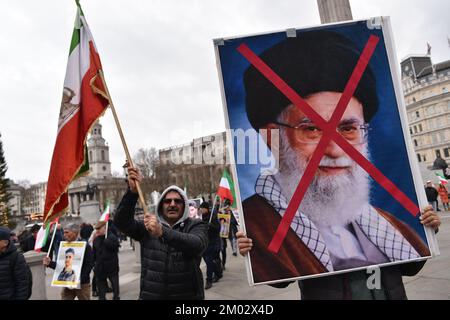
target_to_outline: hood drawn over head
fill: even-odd
[[[184,210],[182,215],[178,221],[172,226],[174,226],[180,223],[181,223],[189,217],[189,212],[188,199],[186,195],[182,189],[174,185],[172,185],[165,189],[161,195],[157,203],[157,216],[159,221],[164,224],[168,226],[170,226],[170,225],[166,220],[163,214],[162,209],[162,201],[165,197],[170,191],[174,191],[180,194],[184,202]]]

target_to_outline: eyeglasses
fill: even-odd
[[[369,125],[357,120],[351,119],[349,120],[345,120],[338,125],[337,130],[349,143],[354,145],[366,143],[369,129]],[[273,123],[285,127],[295,129],[295,136],[298,141],[305,144],[318,144],[323,134],[322,130],[313,123],[308,119],[304,119],[301,123],[295,126],[274,121]]]
[[[184,200],[183,199],[175,198],[166,198],[162,200],[164,204],[171,204],[173,200],[174,201],[176,205],[180,205],[184,203]]]

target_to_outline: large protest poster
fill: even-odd
[[[424,260],[439,252],[433,231],[420,224],[420,209],[427,205],[423,184],[409,134],[389,18],[379,18],[232,38],[214,40],[227,130],[228,147],[231,154],[233,179],[237,182],[238,206],[245,232],[254,242],[247,260],[249,283],[253,285],[324,276],[372,267]]]
[[[71,242],[61,241],[56,262],[56,266],[51,285],[55,287],[80,288],[80,283],[81,271],[84,255],[86,248],[86,242],[82,241],[77,241]]]

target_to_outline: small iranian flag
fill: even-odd
[[[109,220],[110,216],[110,208],[109,201],[108,201],[102,214],[99,220],[100,221],[108,222],[107,221]]]
[[[444,185],[448,183],[448,180],[446,179],[445,178],[441,173],[437,172],[435,172],[435,174],[439,179],[440,183]]]
[[[236,200],[235,193],[234,184],[232,179],[227,170],[224,170],[222,177],[220,181],[218,190],[217,191],[217,195],[221,198],[222,202],[225,198],[226,199],[230,200],[232,207],[235,207],[235,198]]]
[[[58,124],[58,128],[48,180],[44,211],[44,224],[61,215],[68,206],[68,197],[67,190],[70,184],[84,169],[86,164],[85,145],[87,135],[90,129],[107,108],[109,101],[105,93],[105,86],[101,77],[101,63],[90,31],[78,0],[76,0],[77,8],[77,14],[71,42],[61,103]]]
[[[57,223],[59,219],[47,224],[47,225],[44,229],[45,224],[42,225],[37,234],[35,244],[34,250],[38,252],[40,252],[41,251],[43,247],[45,247],[49,238],[49,234],[50,232],[51,226]]]
[[[50,223],[49,225],[48,223],[46,228],[45,229],[43,224],[37,233],[34,250],[38,252],[42,251],[41,250],[46,244],[49,235],[50,227]]]

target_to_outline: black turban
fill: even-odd
[[[311,31],[298,34],[297,37],[290,37],[263,52],[259,57],[295,91],[304,99],[315,93],[327,91],[336,92],[343,92],[346,85],[359,59],[361,53],[349,39],[336,33],[327,31]],[[244,82],[246,93],[246,109],[248,118],[252,126],[257,130],[269,123],[275,121],[278,116],[291,102],[252,65],[244,73]],[[371,69],[368,65],[353,96],[362,104],[365,122],[369,122],[378,109],[378,102],[375,78]]]

